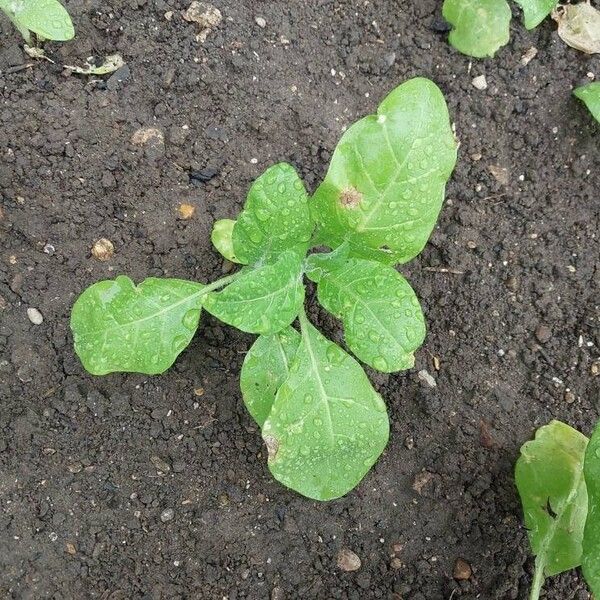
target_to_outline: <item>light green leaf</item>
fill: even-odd
[[[587,488],[588,500],[588,513],[584,531],[582,549],[582,570],[585,578],[595,598],[600,598],[600,424],[597,424],[586,450],[584,465],[584,475]]]
[[[289,369],[300,343],[301,336],[295,329],[290,326],[273,335],[258,337],[246,355],[241,371],[240,384],[244,401],[250,413],[259,426],[262,427],[271,410],[278,389],[287,378],[289,374]]]
[[[600,122],[600,82],[593,82],[580,87],[579,87],[574,90],[574,95],[585,103],[591,113],[598,122]]]
[[[395,88],[381,104],[376,115],[367,116],[350,127],[343,135],[334,152],[326,178],[317,190],[311,202],[311,210],[318,227],[318,240],[333,249],[347,241],[354,256],[392,263],[409,261],[422,250],[432,231],[442,205],[446,183],[455,165],[457,148],[444,98],[438,87],[427,79],[415,78]]]
[[[314,227],[310,217],[307,193],[302,182],[291,164],[281,163],[271,167],[256,180],[250,189],[245,206],[233,229],[233,248],[240,262],[250,264],[260,261],[272,261],[284,250],[295,249],[304,256]]]
[[[148,278],[136,287],[129,277],[119,276],[114,280],[101,281],[89,287],[77,300],[73,308],[70,323],[74,338],[75,350],[87,371],[95,375],[102,375],[113,372],[135,372],[149,374],[162,373],[170,367],[181,352],[190,342],[198,326],[204,288],[203,284],[175,279]]]
[[[18,26],[19,30],[26,29],[46,39],[57,41],[66,41],[73,38],[75,33],[71,19],[67,11],[58,0],[1,0],[0,7],[5,10],[13,22]]]
[[[507,44],[510,38],[510,23],[512,16],[510,7],[506,0],[445,0],[443,7],[443,17],[454,27],[449,35],[449,43],[461,53],[478,58],[493,57],[498,49]]]
[[[531,546],[536,557],[534,578],[530,600],[537,600],[545,577],[554,575],[578,566],[581,561],[583,531],[587,510],[587,495],[583,472],[584,455],[588,440],[583,434],[559,421],[554,421],[538,429],[534,440],[524,444],[521,449],[521,455],[517,462],[515,473],[516,484],[522,501],[526,525]]]
[[[334,259],[329,266],[327,262],[328,255],[313,254],[308,258],[307,276],[318,283],[318,300],[327,310],[343,321],[346,341],[351,351],[362,361],[381,372],[391,372],[412,368],[414,364],[414,353],[423,343],[426,331],[424,319],[418,299],[408,282],[392,267],[376,262],[360,259],[348,259],[340,263]]]
[[[233,228],[236,222],[235,220],[227,219],[216,220],[213,226],[211,237],[211,241],[220,254],[228,260],[235,263],[239,263],[235,255],[233,248],[232,236]]]
[[[291,250],[282,253],[275,263],[244,268],[234,282],[221,291],[207,294],[203,303],[206,310],[219,319],[245,332],[267,335],[275,333],[292,323],[303,304],[305,291],[302,279],[302,259],[296,252]]]
[[[524,15],[524,23],[526,28],[530,30],[538,26],[552,11],[558,3],[558,0],[514,0],[522,8]]]
[[[310,498],[321,500],[328,500],[340,497],[356,486],[376,461],[387,444],[389,425],[385,404],[373,388],[359,364],[338,346],[323,337],[301,313],[302,339],[291,367],[289,377],[279,388],[270,414],[263,426],[262,434],[269,452],[269,468],[276,479],[288,487]]]

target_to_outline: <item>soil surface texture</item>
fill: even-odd
[[[527,33],[516,9],[511,41],[494,59],[473,62],[448,46],[439,0],[212,0],[224,18],[201,42],[198,24],[182,19],[190,0],[66,0],[78,33],[74,42],[45,45],[52,63],[26,57],[18,33],[3,19],[0,62],[0,599],[268,599],[525,600],[533,566],[512,473],[520,446],[541,425],[556,417],[589,434],[598,417],[600,329],[597,322],[600,284],[598,125],[570,91],[593,73],[600,77],[600,60],[564,46],[550,20]],[[430,331],[413,370],[390,376],[368,372],[389,406],[392,429],[388,449],[357,489],[338,501],[318,504],[285,489],[270,476],[260,435],[241,401],[238,372],[253,339],[205,315],[197,336],[169,373],[154,377],[116,374],[99,378],[87,375],[73,352],[68,320],[74,299],[90,284],[125,272],[136,281],[156,275],[212,282],[230,268],[210,246],[213,219],[237,216],[251,182],[270,165],[284,160],[294,164],[312,192],[323,176],[336,143],[345,127],[370,111],[396,85],[418,74],[432,79],[444,90],[461,145],[459,160],[437,228],[421,257],[402,268],[422,301]],[[65,73],[63,66],[120,52],[127,64],[112,76],[88,77]],[[590,597],[578,570],[547,580],[545,599],[585,600]],[[339,323],[309,302],[309,315],[333,340],[342,340]],[[100,237],[112,241],[115,254],[104,262],[90,252]],[[338,567],[338,553],[356,565],[355,552],[361,568],[347,573]],[[434,389],[416,375],[424,368],[437,380]],[[156,128],[149,143],[139,144],[141,128]],[[472,78],[485,74],[488,89],[475,89]],[[525,66],[520,59],[533,46],[539,53]],[[181,203],[196,208],[190,219],[181,218]]]

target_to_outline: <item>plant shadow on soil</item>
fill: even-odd
[[[0,193],[0,598],[392,598],[409,600],[526,598],[532,566],[512,473],[519,446],[552,417],[561,419],[589,434],[598,414],[599,377],[591,376],[599,345],[598,127],[570,91],[590,71],[600,75],[600,61],[561,45],[550,22],[529,33],[515,19],[511,41],[494,60],[470,61],[449,47],[439,25],[440,3],[433,0],[389,1],[213,1],[225,18],[201,45],[194,25],[180,18],[188,0],[67,1],[79,34],[73,43],[49,46],[55,65],[43,61],[13,73],[26,62],[17,34],[6,24],[0,54]],[[253,339],[206,316],[193,343],[168,373],[154,378],[136,375],[86,376],[73,353],[67,318],[76,296],[90,283],[125,272],[137,281],[152,275],[213,281],[224,265],[209,243],[213,219],[237,215],[251,181],[273,162],[294,163],[312,191],[320,179],[343,128],[370,111],[394,87],[413,75],[429,76],[443,88],[461,142],[460,158],[439,223],[424,253],[403,270],[422,300],[430,331],[413,370],[395,375],[369,374],[389,406],[393,434],[385,454],[356,490],[338,501],[320,505],[286,490],[270,477],[260,436],[241,402],[238,381],[242,359]],[[63,75],[61,65],[121,51],[128,65],[117,77],[97,79]],[[588,598],[577,571],[548,580],[546,598],[555,600]],[[165,142],[145,151],[129,141],[138,128],[151,126],[162,130]],[[363,561],[358,572],[341,573],[334,562],[340,547],[351,548]],[[117,248],[112,260],[100,263],[89,254],[93,242],[104,236]],[[312,305],[311,316],[329,336],[341,340],[339,324]],[[474,575],[465,582],[451,577],[458,557],[470,562]],[[416,375],[423,368],[435,375],[437,388],[428,388]],[[27,318],[26,308],[38,307],[45,320],[36,327]],[[197,207],[191,220],[177,218],[182,201]],[[476,91],[470,80],[485,72],[489,89]],[[519,58],[534,45],[540,53],[525,67]]]

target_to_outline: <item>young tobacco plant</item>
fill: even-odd
[[[268,465],[276,480],[310,498],[328,500],[340,497],[356,486],[385,449],[390,431],[386,407],[357,360],[318,331],[305,313],[303,276],[316,283],[319,302],[343,323],[347,348],[364,363],[379,371],[394,372],[414,366],[414,353],[424,340],[426,326],[418,300],[410,285],[393,267],[419,255],[431,234],[443,202],[445,186],[456,163],[457,149],[444,97],[434,82],[418,77],[398,86],[380,105],[376,114],[361,119],[345,132],[333,154],[327,175],[311,199],[293,167],[285,163],[271,167],[253,183],[239,219],[216,221],[211,240],[223,256],[242,265],[240,271],[209,284],[172,279],[149,278],[137,286],[126,276],[93,284],[75,302],[70,320],[76,351],[87,371],[98,376],[117,371],[157,374],[167,370],[194,336],[203,310],[240,330],[260,335],[246,355],[241,372],[241,387],[245,405],[261,429],[268,452]],[[329,248],[333,251],[307,254],[317,246]]]
[[[31,44],[31,32],[35,33],[41,40],[66,41],[72,39],[75,33],[71,19],[67,11],[58,0],[0,0],[0,10],[5,13],[24,38],[27,44]]]
[[[444,0],[443,9],[443,16],[453,27],[449,36],[449,43],[461,53],[478,58],[493,57],[498,50],[507,44],[510,38],[510,24],[512,16],[510,6],[507,0]],[[514,0],[523,10],[524,25],[528,30],[536,27],[548,16],[557,5],[559,0]]]
[[[535,557],[534,575],[529,600],[539,600],[545,578],[581,566],[585,578],[595,597],[600,597],[600,424],[595,430],[590,440],[578,431],[560,421],[553,421],[537,430],[535,439],[524,444],[515,468],[515,480],[521,498],[529,540]]]

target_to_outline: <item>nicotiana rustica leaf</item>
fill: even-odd
[[[288,487],[308,497],[319,500],[329,500],[342,496],[355,487],[376,461],[387,444],[389,432],[389,422],[384,402],[373,388],[359,363],[338,346],[325,338],[311,325],[302,313],[300,317],[302,338],[291,366],[289,376],[279,389],[269,415],[263,426],[262,434],[269,452],[268,465],[274,477]]]
[[[203,301],[205,309],[220,320],[246,332],[267,335],[275,333],[292,323],[298,314],[303,303],[305,291],[302,279],[302,259],[295,251],[289,250],[280,254],[278,259],[273,263],[244,268],[232,283],[220,291],[207,294]]]
[[[72,311],[71,322],[76,352],[88,372],[98,375],[121,371],[154,374],[162,373],[170,367],[180,353],[190,342],[198,326],[204,289],[204,284],[174,279],[148,278],[137,286],[127,276],[119,276],[114,280],[107,280],[96,283],[85,290],[77,300]]]
[[[510,38],[510,23],[512,16],[510,6],[506,0],[445,0],[443,6],[443,16],[453,27],[449,35],[449,43],[461,53],[478,58],[493,57],[498,49],[506,45]]]
[[[308,197],[304,185],[292,166],[285,163],[280,163],[269,168],[255,181],[250,189],[244,208],[233,228],[232,240],[234,253],[241,263],[250,264],[262,261],[269,262],[277,258],[282,251],[294,249],[301,255],[305,254],[314,228],[308,208]]]
[[[311,211],[317,224],[318,241],[333,249],[347,241],[352,255],[394,264],[407,261],[419,254],[432,232],[443,201],[445,185],[455,165],[457,148],[444,98],[438,87],[427,79],[418,78],[407,81],[391,92],[379,107],[376,115],[369,115],[351,126],[343,135],[335,150],[325,179],[316,192],[311,202]]]
[[[423,314],[417,297],[409,284],[393,267],[369,260],[352,258],[342,261],[333,259],[331,269],[327,267],[326,255],[313,254],[308,258],[307,275],[318,283],[318,300],[327,310],[343,321],[346,342],[354,354],[361,360],[379,371],[392,372],[411,368],[414,364],[414,352],[422,345],[426,331]],[[318,274],[315,279],[315,270]]]
[[[588,504],[586,486],[583,474],[584,455],[588,441],[584,435],[562,422],[554,421],[536,431],[535,439],[524,444],[515,468],[515,480],[521,499],[531,547],[536,558],[534,577],[530,599],[537,600],[545,578],[576,567],[581,563],[583,534]]]
[[[259,426],[262,427],[271,410],[278,389],[287,378],[298,347],[300,343],[300,335],[293,327],[289,326],[277,333],[266,336],[262,335],[258,337],[246,355],[242,368],[240,378],[240,385],[244,402],[250,413]]]

